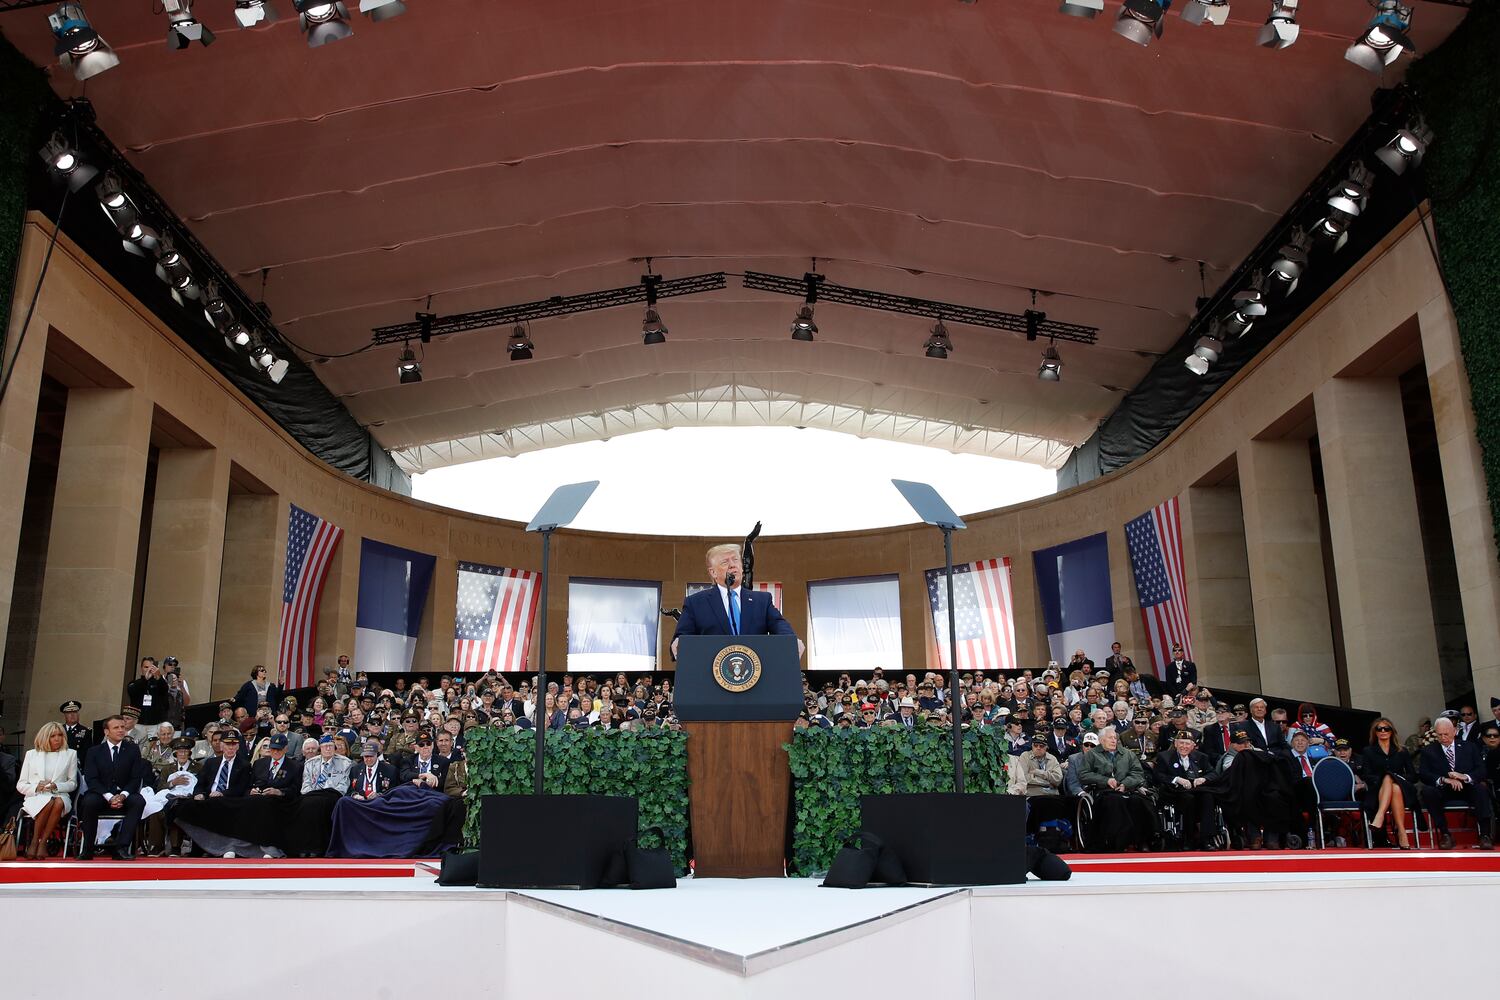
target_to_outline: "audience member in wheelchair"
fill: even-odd
[[[1289,826],[1293,801],[1288,772],[1284,760],[1274,753],[1257,747],[1247,728],[1236,728],[1231,736],[1233,755],[1228,765],[1208,783],[1219,795],[1233,844],[1255,849],[1262,848],[1279,849]]]
[[[1093,795],[1093,812],[1096,828],[1092,841],[1104,852],[1118,851],[1130,845],[1149,846],[1153,830],[1153,811],[1144,791],[1146,783],[1145,770],[1136,754],[1121,749],[1118,736],[1112,726],[1107,725],[1097,734],[1099,743],[1082,755],[1077,775],[1083,789]]]
[[[1355,774],[1363,779],[1366,785],[1362,799],[1364,813],[1372,829],[1376,846],[1387,846],[1386,821],[1388,816],[1395,828],[1398,846],[1403,849],[1409,848],[1408,833],[1405,826],[1405,813],[1408,808],[1416,810],[1418,801],[1411,755],[1400,743],[1394,722],[1382,716],[1372,724],[1369,742],[1358,758],[1359,766]]]
[[[1154,772],[1161,800],[1174,806],[1182,817],[1185,850],[1213,849],[1208,836],[1215,827],[1214,816],[1216,797],[1207,783],[1212,774],[1212,765],[1207,756],[1197,750],[1197,740],[1190,729],[1178,733],[1172,747],[1163,751],[1155,760]]]
[[[1061,762],[1064,776],[1062,789],[1064,794],[1071,797],[1076,797],[1083,794],[1084,789],[1079,780],[1079,771],[1085,753],[1092,748],[1097,748],[1099,741],[1099,735],[1094,732],[1086,732],[1080,739],[1080,752],[1073,755]]]

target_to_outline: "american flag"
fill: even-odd
[[[956,633],[956,656],[959,669],[1012,670],[1017,669],[1009,558],[997,558],[953,566],[953,585]],[[925,572],[939,660],[945,669],[949,668],[947,593],[946,569],[942,567]]]
[[[288,688],[311,687],[315,682],[314,659],[318,610],[329,565],[343,533],[343,529],[291,504],[285,568],[280,640],[278,652],[279,676]]]
[[[539,602],[540,574],[530,571],[460,561],[458,569],[458,585],[455,630],[455,672],[483,672],[492,669],[503,672],[526,671],[532,621]]]
[[[1150,649],[1151,659],[1158,677],[1171,659],[1171,646],[1180,641],[1189,660],[1192,656],[1182,545],[1179,500],[1174,497],[1124,525],[1137,592]]]
[[[751,589],[758,592],[771,593],[774,606],[780,612],[783,608],[783,583],[774,581],[759,581],[754,583]],[[686,589],[686,596],[691,596],[696,593],[709,589],[713,585],[708,583],[689,583]]]

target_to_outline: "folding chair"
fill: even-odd
[[[1373,845],[1368,824],[1364,820],[1362,805],[1354,799],[1355,777],[1350,767],[1337,757],[1329,756],[1318,761],[1313,767],[1312,779],[1317,798],[1317,827],[1320,841],[1326,848],[1327,842],[1324,829],[1323,816],[1324,812],[1355,812],[1359,814],[1368,849]]]

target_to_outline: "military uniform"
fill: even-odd
[[[68,747],[76,752],[81,765],[87,751],[93,744],[92,730],[80,723],[64,724]],[[81,704],[74,699],[60,704],[59,711],[64,714],[81,711]]]

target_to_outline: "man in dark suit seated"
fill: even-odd
[[[1439,718],[1434,724],[1435,742],[1424,747],[1418,757],[1418,773],[1423,786],[1420,792],[1421,801],[1440,835],[1440,848],[1450,849],[1455,845],[1446,821],[1445,808],[1450,800],[1460,800],[1473,810],[1479,833],[1479,848],[1489,851],[1493,846],[1490,830],[1492,807],[1489,792],[1485,785],[1485,762],[1476,744],[1457,741],[1457,728],[1451,719]]]
[[[355,765],[351,772],[351,780],[348,797],[368,801],[388,792],[397,781],[398,776],[394,767],[390,762],[380,759],[381,745],[375,741],[368,741],[364,746],[361,757],[362,763]]]
[[[141,793],[142,782],[148,772],[135,742],[127,738],[132,728],[123,715],[114,715],[105,720],[105,741],[89,749],[84,767],[86,790],[79,800],[78,813],[83,832],[80,860],[92,860],[96,850],[95,839],[99,815],[104,812],[121,813],[121,819],[115,831],[99,848],[112,853],[117,860],[131,860],[134,856],[132,846],[136,828],[145,806],[145,800]]]
[[[211,798],[240,798],[249,793],[252,779],[251,768],[247,760],[239,756],[241,739],[239,731],[231,726],[220,731],[220,755],[206,760],[200,769],[194,799],[200,801]]]
[[[769,593],[743,590],[740,585],[743,572],[740,545],[730,543],[713,546],[706,552],[706,564],[713,586],[688,597],[684,602],[671,645],[673,656],[677,656],[678,636],[689,635],[795,635],[795,631],[776,608]],[[798,639],[799,656],[804,645]]]
[[[1215,797],[1206,784],[1211,771],[1211,765],[1206,755],[1198,751],[1196,735],[1190,728],[1177,733],[1172,747],[1162,752],[1155,760],[1154,771],[1162,802],[1171,802],[1182,817],[1184,849],[1191,851],[1209,847],[1202,839],[1213,827]]]
[[[271,737],[267,745],[266,754],[252,765],[249,794],[276,797],[294,797],[300,794],[302,779],[302,769],[299,760],[289,755],[289,739],[285,734],[277,733]]]
[[[1249,704],[1249,717],[1235,727],[1246,731],[1256,749],[1264,750],[1276,755],[1284,757],[1291,753],[1282,726],[1268,715],[1268,704],[1264,699],[1256,697]]]

